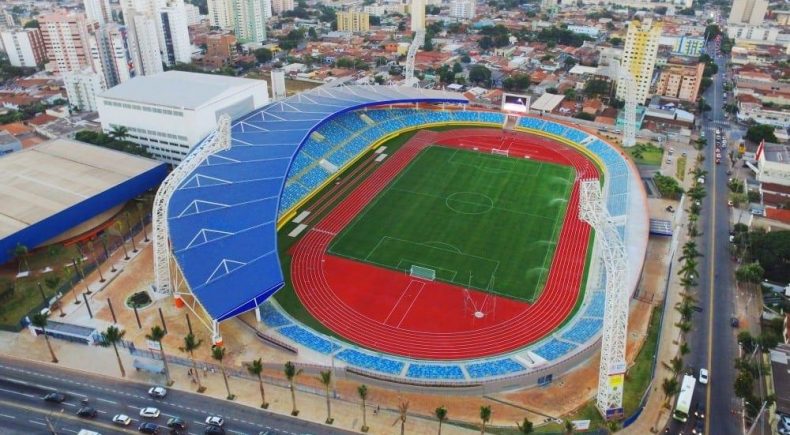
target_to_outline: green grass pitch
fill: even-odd
[[[564,217],[575,174],[572,167],[477,152],[433,146],[422,151],[335,239],[328,250],[332,254],[407,272],[415,265],[434,270],[437,280],[531,302],[540,294],[546,280]]]

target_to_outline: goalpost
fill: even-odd
[[[416,265],[411,265],[409,273],[411,276],[431,281],[435,281],[435,271],[436,270]]]
[[[509,149],[496,149],[492,148],[491,150],[491,154],[505,156],[505,157],[509,157]]]

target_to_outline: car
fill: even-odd
[[[204,433],[206,435],[223,435],[225,434],[225,430],[220,426],[213,425],[209,425],[205,428]]]
[[[704,419],[705,417],[705,405],[703,401],[699,400],[696,404],[696,406],[694,412],[695,417],[699,418],[700,419]]]
[[[157,398],[163,398],[167,395],[167,391],[164,387],[158,386],[154,386],[148,390],[148,394],[152,397]]]
[[[138,428],[138,431],[142,433],[151,434],[158,434],[158,430],[159,428],[156,424],[149,422],[142,422]]]
[[[206,426],[207,425],[213,425],[221,427],[224,425],[224,420],[222,417],[216,416],[208,416],[205,421]]]
[[[790,415],[782,414],[778,414],[779,420],[779,425],[785,429],[786,431],[790,431]]]
[[[53,392],[46,394],[43,398],[44,401],[56,403],[61,403],[65,401],[66,399],[66,395],[62,393],[58,392]]]
[[[728,200],[727,204],[729,207],[733,207],[734,204],[732,200]]]
[[[174,429],[178,429],[182,430],[186,429],[186,423],[184,419],[177,417],[171,417],[167,422],[167,427]]]
[[[731,327],[736,328],[740,327],[739,326],[739,319],[736,317],[731,317],[730,319],[730,323]]]
[[[671,164],[672,162],[671,156],[670,158],[667,158],[666,161],[667,164]]]
[[[97,414],[97,413],[96,409],[88,406],[83,406],[77,411],[77,415],[80,417],[87,418],[95,418]]]
[[[140,410],[139,414],[141,417],[152,418],[156,418],[160,415],[160,411],[157,408],[153,407],[145,407]]]
[[[705,368],[700,368],[699,373],[699,382],[704,385],[708,384],[709,378],[709,373],[707,369]]]
[[[117,425],[126,426],[128,426],[131,422],[132,421],[130,417],[124,414],[118,414],[113,417],[112,422]]]
[[[694,427],[692,430],[692,434],[699,435],[703,435],[704,433],[704,421],[701,419],[697,419],[695,423]]]

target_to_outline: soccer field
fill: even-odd
[[[476,152],[432,146],[422,151],[333,241],[329,248],[331,254],[408,272],[415,266],[433,270],[437,280],[531,302],[539,295],[547,277],[564,217],[575,174],[571,167]]]

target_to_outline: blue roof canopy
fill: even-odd
[[[423,102],[467,104],[467,100],[458,94],[406,87],[359,86],[344,86],[331,88],[320,87],[269,105],[234,121],[231,131],[231,148],[211,156],[191,173],[173,194],[169,204],[168,222],[172,251],[194,296],[213,319],[219,321],[238,315],[255,307],[284,285],[284,277],[278,256],[276,233],[280,199],[289,169],[303,144],[312,132],[334,117],[351,110],[374,105]]]

